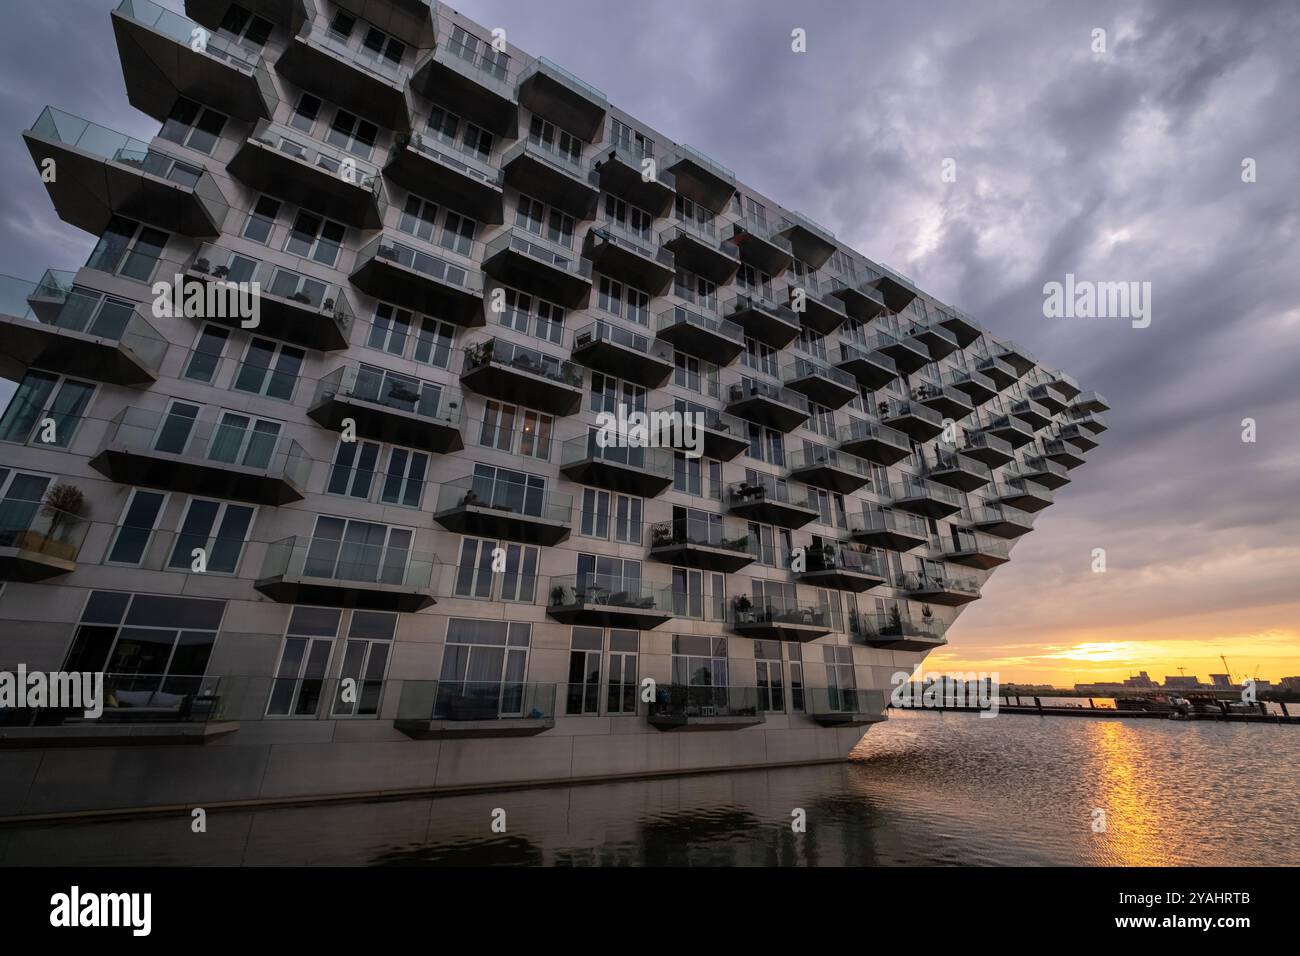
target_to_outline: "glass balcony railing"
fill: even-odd
[[[507,719],[546,719],[555,716],[556,684],[513,681],[463,681],[457,680],[419,681],[403,680],[395,720],[400,721],[487,721]]]
[[[580,365],[570,361],[562,360],[533,349],[496,337],[466,347],[462,375],[480,367],[491,364],[543,377],[565,386],[581,388],[583,383],[583,373]]]
[[[943,428],[943,416],[938,412],[916,401],[910,400],[880,400],[877,405],[880,417],[887,420],[893,420],[905,418],[916,418],[938,428]]]
[[[937,501],[955,508],[960,508],[962,498],[956,490],[940,484],[904,475],[903,480],[890,486],[889,492],[892,500],[896,502],[905,500],[928,499]]]
[[[1009,558],[1009,548],[1005,543],[987,537],[966,532],[959,534],[957,538],[941,537],[934,539],[931,543],[931,547],[934,552],[946,558],[959,555],[974,554],[987,555],[1005,560]]]
[[[784,230],[799,228],[817,236],[830,245],[836,245],[835,234],[809,217],[795,210],[784,215],[779,226]]]
[[[638,578],[596,573],[551,577],[548,598],[548,608],[567,608],[586,605],[618,610],[650,612],[672,615],[674,606],[672,588],[648,585]]]
[[[843,570],[878,577],[884,579],[887,575],[885,563],[879,551],[862,545],[844,544],[837,545],[827,544],[820,547],[810,546],[806,553],[806,572],[814,572]]]
[[[675,258],[672,252],[659,246],[655,236],[652,232],[643,233],[634,231],[620,223],[612,220],[601,220],[592,229],[592,233],[606,241],[632,251],[646,258],[651,259],[667,269],[675,269]]]
[[[472,293],[480,293],[483,289],[482,275],[478,270],[466,267],[394,240],[391,236],[382,234],[377,236],[357,253],[356,262],[358,267],[372,259],[391,262],[419,273],[435,281],[461,288]]]
[[[546,74],[561,84],[570,88],[603,108],[608,102],[605,94],[598,89],[552,61],[544,57],[539,57],[534,60],[520,73],[518,84],[521,85],[534,74]]]
[[[820,466],[824,466],[852,473],[867,479],[871,478],[871,467],[867,462],[853,455],[833,449],[821,447],[805,447],[792,450],[787,455],[788,468],[793,472],[799,471]]]
[[[776,625],[798,625],[824,628],[829,630],[831,626],[831,613],[829,608],[820,605],[789,600],[770,599],[765,601],[758,601],[742,594],[732,600],[729,613],[733,627]]]
[[[122,0],[116,8],[117,12],[137,22],[150,27],[191,49],[195,49],[196,42],[202,37],[202,51],[215,58],[223,60],[240,69],[251,72],[257,70],[264,62],[260,52],[241,45],[238,41],[212,32],[190,19],[149,0]]]
[[[739,418],[698,403],[691,402],[681,399],[676,400],[658,409],[657,413],[663,415],[677,414],[683,416],[691,416],[692,420],[702,422],[705,429],[725,434],[748,443],[748,426]]]
[[[362,401],[419,417],[428,421],[455,428],[461,421],[463,398],[459,392],[409,376],[372,366],[349,364],[319,380],[312,405],[336,398]]]
[[[1013,454],[1012,446],[1005,440],[982,431],[975,432],[967,431],[958,450],[965,451],[972,449],[987,449],[1004,455],[1009,459]]]
[[[669,344],[602,320],[597,320],[574,331],[573,351],[587,347],[597,342],[608,342],[659,360],[668,364],[672,364],[674,357],[672,348]]]
[[[938,641],[943,640],[944,625],[936,620],[915,619],[908,615],[901,614],[896,611],[892,613],[873,613],[854,611],[850,613],[850,632],[867,639],[917,637],[923,637]]]
[[[329,25],[317,21],[298,34],[346,64],[386,83],[399,87],[404,85],[402,66],[363,45],[369,31],[359,30],[355,38],[334,32]]]
[[[640,171],[643,177],[651,167],[643,165],[644,160],[649,159],[654,161],[652,181],[674,191],[676,187],[676,177],[663,166],[652,154],[648,154],[629,142],[619,142],[612,145],[608,144],[602,145],[601,154],[607,156],[611,154],[622,164],[630,168]]]
[[[626,443],[619,443],[622,436],[611,436],[616,443],[601,447],[598,436],[599,432],[592,430],[585,436],[579,436],[562,442],[561,467],[589,459],[628,467],[662,479],[671,479],[673,475],[673,454],[669,449],[657,447],[628,447]]]
[[[519,227],[512,227],[487,244],[484,256],[484,262],[507,250],[519,253],[574,276],[590,280],[592,271],[591,262],[571,249],[557,244]]]
[[[504,478],[481,476],[465,476],[442,484],[438,492],[436,510],[442,512],[464,507],[475,507],[492,509],[509,515],[565,523],[572,521],[573,501],[572,495],[550,492],[526,481],[514,481]]]
[[[786,383],[808,377],[818,377],[829,381],[855,392],[857,391],[857,381],[852,375],[838,368],[808,359],[796,357],[793,361],[785,365],[783,369],[783,378]]]
[[[648,706],[649,719],[667,719],[761,717],[764,711],[760,706],[760,695],[757,687],[668,684],[660,684],[656,691],[656,697]]]
[[[441,165],[449,166],[461,173],[491,186],[501,187],[503,183],[503,171],[481,158],[465,151],[453,140],[431,126],[423,132],[399,133],[396,139],[396,146],[406,146],[433,159]]]
[[[815,501],[807,492],[801,493],[791,490],[790,486],[768,475],[760,474],[756,480],[745,479],[728,485],[726,500],[730,507],[741,506],[758,502],[774,502],[815,511],[819,510]]]
[[[964,514],[965,519],[972,524],[1006,523],[1028,527],[1032,527],[1034,516],[1022,510],[1003,504],[987,501],[980,505],[972,506]]]
[[[331,319],[346,338],[356,320],[341,285],[327,282],[272,262],[260,260],[211,243],[202,243],[186,264],[186,271],[209,276],[216,280],[237,283],[258,283],[261,292],[295,303],[305,309],[314,310]]]
[[[924,574],[913,572],[905,572],[902,576],[901,582],[903,591],[920,593],[935,592],[951,592],[979,596],[979,584],[974,577],[954,577],[938,574]]]
[[[745,534],[729,536],[725,525],[702,518],[695,518],[689,516],[651,525],[651,548],[686,544],[734,551],[740,553],[749,553],[749,536]]]
[[[878,715],[883,719],[889,702],[887,690],[840,687],[838,688],[805,688],[806,704],[806,712],[813,717],[836,714],[863,714]]]
[[[15,489],[0,501],[0,548],[11,548],[19,552],[70,562],[75,562],[92,525],[83,515],[57,507],[51,494],[55,489],[74,486],[64,482],[53,481],[37,496],[27,496]]]
[[[722,179],[731,182],[735,181],[735,173],[727,167],[710,158],[698,150],[686,144],[678,144],[673,150],[670,158],[674,160],[686,160]]]
[[[956,471],[977,475],[987,481],[992,479],[992,472],[988,465],[961,454],[940,448],[935,451],[934,461],[926,467],[928,474]]]
[[[530,135],[502,154],[501,163],[503,168],[508,167],[521,157],[525,156],[571,178],[588,185],[595,189],[599,189],[599,179],[597,174],[585,159],[562,150],[553,142],[549,142],[538,137]]]
[[[657,329],[661,332],[666,329],[686,325],[701,329],[730,340],[743,346],[745,337],[743,329],[735,323],[724,319],[719,319],[696,312],[681,306],[673,306],[657,314]]]
[[[873,422],[857,419],[838,427],[836,431],[836,439],[842,445],[848,443],[874,440],[892,446],[900,451],[911,453],[911,443],[906,435],[892,428]]]
[[[356,585],[394,586],[410,590],[429,590],[434,579],[433,574],[437,559],[431,554],[393,545],[373,545],[325,537],[293,536],[268,544],[260,578],[310,578]]]
[[[924,519],[909,513],[890,510],[877,510],[849,516],[849,530],[851,534],[857,534],[877,532],[881,533],[888,532],[924,539],[928,537],[928,527]]]
[[[387,205],[381,186],[380,170],[369,162],[343,149],[323,143],[285,125],[263,119],[256,124],[250,139],[324,171],[342,182],[372,193],[384,209]]]
[[[755,379],[744,382],[735,382],[728,385],[726,399],[729,404],[756,398],[763,398],[795,408],[807,415],[809,411],[808,401],[806,397],[799,393],[787,388]]]

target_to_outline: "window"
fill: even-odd
[[[717,367],[685,353],[674,351],[674,371],[673,384],[715,398],[720,397],[719,371]]]
[[[467,32],[457,24],[453,29],[451,38],[448,46],[450,51],[498,79],[503,80],[507,78],[508,73],[509,55],[504,51],[495,50],[489,42]]]
[[[830,706],[833,710],[852,709],[852,699],[856,684],[853,662],[852,648],[848,646],[823,645],[823,660],[826,667],[828,695],[830,699]]]
[[[480,433],[480,445],[541,460],[549,460],[553,416],[490,400],[485,403],[484,419]]]
[[[601,663],[603,644],[603,632],[602,628],[576,627],[572,629],[566,713],[574,715],[599,713],[599,694]]]
[[[510,288],[503,288],[505,309],[499,314],[499,324],[558,345],[563,343],[563,325],[566,311],[562,307]]]
[[[583,504],[580,522],[580,533],[589,537],[607,539],[611,537],[611,516],[613,528],[612,536],[615,541],[636,544],[641,543],[642,499],[620,494],[586,488],[583,493]]]
[[[572,248],[575,222],[574,217],[560,210],[548,207],[539,200],[521,194],[516,209],[516,224],[531,232],[565,248]]]
[[[699,570],[674,567],[671,572],[671,586],[675,616],[697,619],[703,619],[706,605],[705,587],[706,573]],[[716,574],[709,577],[718,577]]]
[[[630,204],[618,197],[607,193],[604,197],[605,218],[610,222],[617,224],[630,233],[649,242],[653,242],[653,215],[638,207]]]
[[[780,378],[779,359],[779,350],[750,337],[746,337],[742,362],[745,366],[772,377]]]
[[[184,454],[187,449],[201,406],[179,401],[171,401],[154,438],[154,450],[170,454]]]
[[[801,648],[798,644],[790,644],[787,649],[789,660],[789,667],[791,706],[794,712],[803,712],[805,708],[803,670]]]
[[[639,631],[618,629],[610,631],[609,636],[607,712],[611,714],[635,714],[637,709],[637,671],[639,644]]]
[[[364,610],[353,610],[338,677],[339,681],[331,714],[336,717],[373,716],[378,714],[384,679],[398,619],[398,614]],[[351,694],[345,681],[352,681]]]
[[[296,256],[308,258],[330,267],[335,265],[346,234],[345,226],[300,209],[286,241],[285,250]]]
[[[210,460],[260,469],[270,467],[281,429],[281,423],[242,413],[223,411],[217,427],[214,431],[208,454]]]
[[[272,23],[262,17],[253,14],[239,4],[231,3],[228,8],[217,30],[218,35],[233,39],[241,45],[253,50],[260,50],[269,39],[272,29]]]
[[[469,503],[482,507],[507,509],[515,513],[538,517],[546,514],[546,480],[538,476],[488,465],[476,463],[474,467],[472,487],[467,497],[474,496]]]
[[[267,708],[267,716],[315,716],[318,711],[332,649],[337,633],[342,613],[339,609],[308,607],[293,607]]]
[[[616,118],[611,117],[610,139],[617,145],[625,148],[637,155],[648,157],[654,157],[654,141]]]
[[[250,212],[242,233],[243,237],[261,244],[267,244],[274,226],[281,206],[280,201],[268,196],[259,196]]]
[[[590,588],[616,593],[622,591],[636,593],[641,590],[641,562],[637,560],[615,558],[605,555],[578,553],[577,558],[577,586],[579,591],[584,591]]]
[[[716,284],[712,281],[680,268],[676,273],[674,283],[674,295],[709,311],[716,311],[718,306]]]
[[[756,678],[760,709],[767,712],[783,713],[785,711],[783,674],[780,641],[755,640],[754,647]]]
[[[410,333],[412,321],[412,313],[408,310],[395,307],[385,303],[378,303],[367,342],[368,347],[382,350],[390,354],[401,356],[404,352]]]
[[[473,248],[473,242],[477,227],[477,223],[473,220],[460,214],[447,210],[444,219],[444,228],[438,243],[443,247],[461,255],[469,256]]]
[[[233,387],[238,390],[287,401],[292,400],[299,373],[305,360],[306,350],[255,336],[249,344],[243,360],[236,375]]]
[[[174,103],[168,118],[164,122],[159,134],[161,138],[209,155],[218,142],[227,119],[225,115],[182,97]]]
[[[401,231],[426,241],[432,241],[438,210],[437,204],[410,193],[399,219],[398,226]]]
[[[199,335],[198,340],[188,359],[182,377],[206,384],[212,384],[229,335],[228,328],[208,324],[203,327]]]
[[[574,162],[581,162],[582,142],[575,136],[534,114],[531,118],[528,137],[529,141]]]
[[[141,224],[120,216],[113,216],[87,262],[87,267],[142,282],[148,282],[152,276],[169,238],[168,233]]]
[[[477,713],[487,718],[521,716],[531,711],[533,705],[525,682],[531,633],[530,624],[499,621],[449,619],[434,716],[439,717]]]
[[[148,545],[167,497],[164,493],[133,488],[123,511],[111,546],[106,557],[106,562],[116,564],[139,565],[143,559]]]
[[[736,276],[736,282],[739,287],[747,290],[751,293],[769,300],[773,299],[771,276],[767,273],[762,271],[747,263],[741,263]]]
[[[311,134],[318,118],[322,104],[321,98],[303,91],[289,121],[290,126],[303,132]]]
[[[841,632],[845,630],[844,624],[843,605],[839,591],[818,588],[816,592],[818,606],[825,612],[833,630]],[[817,536],[813,536],[814,548],[820,540]]]
[[[352,113],[342,109],[337,109],[333,121],[326,135],[326,142],[345,150],[363,159],[369,159],[373,152],[378,133],[378,127],[373,123],[361,119]]]
[[[726,638],[697,635],[674,635],[672,641],[672,681],[674,685],[724,687],[728,685],[728,667]]]
[[[23,377],[0,420],[0,441],[39,444],[60,448],[68,447],[95,390],[94,384],[38,370],[29,370]]]
[[[748,457],[785,468],[784,434],[775,429],[767,428],[753,422],[746,422],[749,442]]]
[[[646,411],[647,388],[633,383],[623,382],[601,373],[593,373],[591,381],[591,411],[617,413],[619,404],[625,405],[628,411]]]
[[[417,333],[414,361],[440,368],[448,368],[455,335],[455,327],[450,323],[429,317],[424,317]]]
[[[380,449],[379,444],[362,441],[346,442],[339,440],[326,487],[326,493],[344,495],[364,500],[369,498]]]
[[[798,348],[805,353],[824,362],[828,361],[825,337],[814,330],[806,328],[801,328],[798,340]]]
[[[207,572],[233,574],[236,570],[256,510],[250,506],[197,498],[191,498],[182,521],[167,565],[169,569],[189,571],[196,559],[195,550],[202,550]]]
[[[805,426],[814,432],[830,438],[835,438],[835,422],[833,409],[809,401],[810,416]]]
[[[713,212],[696,203],[679,193],[675,201],[675,213],[678,220],[684,222],[702,224],[712,224]]]
[[[400,65],[401,60],[405,50],[405,44],[372,26],[367,26],[363,47],[394,66]]]
[[[0,512],[0,547],[14,547],[19,537],[30,530],[37,516],[42,510],[42,504],[46,491],[54,479],[47,475],[13,471],[0,465]]]
[[[462,541],[455,584],[455,595],[465,597],[529,603],[534,600],[540,550],[535,546],[466,537]],[[500,575],[495,575],[492,570],[493,552],[498,546],[505,551],[505,571]],[[499,585],[495,596],[493,592],[494,584]]]
[[[430,457],[427,453],[394,447],[390,452],[388,468],[382,488],[380,498],[382,503],[418,508],[420,505]]]
[[[303,574],[310,577],[388,584],[406,583],[414,532],[410,529],[322,515],[318,517],[308,553],[303,566]]]

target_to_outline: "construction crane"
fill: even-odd
[[[1229,683],[1231,683],[1231,672],[1227,661],[1225,656],[1221,654],[1220,658],[1223,664],[1225,672],[1228,675]]]

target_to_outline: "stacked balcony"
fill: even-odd
[[[760,695],[757,687],[671,684],[661,685],[656,697],[648,706],[647,723],[660,731],[731,731],[762,725],[766,720],[765,712],[760,708]]]
[[[784,215],[779,227],[783,235],[788,239],[796,257],[816,270],[821,268],[835,251],[838,245],[833,234],[808,217],[795,211]]]
[[[645,585],[640,579],[600,574],[580,574],[551,577],[546,614],[564,624],[652,630],[674,617],[673,593],[670,588]]]
[[[1010,561],[1008,544],[984,534],[979,534],[965,530],[956,530],[952,537],[936,539],[931,545],[930,554],[934,559],[984,570],[989,570]]]
[[[310,0],[242,0],[240,5],[251,13],[271,21],[285,28],[289,34],[297,33],[315,12]],[[219,28],[229,8],[227,0],[185,0],[185,13],[211,31]],[[412,0],[422,4],[424,0]]]
[[[741,260],[774,277],[778,277],[788,269],[793,261],[790,242],[765,221],[741,218],[727,225],[722,237],[735,247]]]
[[[61,220],[99,237],[115,214],[142,220],[190,237],[219,236],[230,207],[213,176],[203,166],[184,162],[144,142],[47,106],[23,138],[39,172],[47,158],[54,161],[57,175],[44,184]]]
[[[668,344],[602,320],[597,320],[575,331],[571,356],[573,360],[592,369],[651,388],[659,388],[673,372],[673,350]]]
[[[602,448],[600,432],[593,429],[585,436],[579,436],[562,443],[560,474],[579,484],[650,498],[656,497],[672,485],[674,478],[672,454],[666,449],[654,447],[632,447],[631,436],[613,435],[607,445]]]
[[[1050,460],[1067,468],[1072,469],[1084,464],[1086,460],[1082,449],[1076,443],[1060,438],[1049,438],[1042,441],[1043,455]]]
[[[999,391],[1005,390],[1019,380],[1019,374],[1015,367],[1001,357],[991,356],[979,360],[976,366],[976,370],[992,380]]]
[[[443,104],[458,114],[500,136],[513,138],[518,135],[518,102],[515,85],[511,78],[506,54],[465,44],[453,35],[446,21],[440,19],[436,45],[416,62],[410,80],[411,89],[427,99]]]
[[[435,558],[430,554],[393,546],[376,546],[324,537],[291,536],[269,544],[260,574],[254,585],[256,590],[276,602],[399,612],[416,612],[435,604]]]
[[[594,226],[587,234],[587,256],[600,273],[630,284],[653,295],[662,295],[675,277],[675,258],[672,252],[659,246],[653,233],[640,234],[614,221],[603,221]]]
[[[592,219],[600,194],[598,174],[583,159],[562,151],[555,144],[536,137],[530,136],[519,141],[502,155],[501,164],[506,184],[528,195],[545,196],[548,203],[580,220]]]
[[[1074,413],[1067,424],[1074,424],[1087,429],[1094,434],[1098,434],[1108,429],[1109,425],[1103,416],[1097,413]]]
[[[1001,467],[1014,459],[1014,450],[1009,442],[985,432],[977,431],[967,431],[957,449],[961,453],[982,463],[991,468]]]
[[[974,405],[966,394],[953,386],[923,382],[912,389],[911,398],[937,412],[944,417],[959,421],[974,412]]]
[[[983,487],[992,481],[992,473],[989,466],[974,458],[961,453],[940,448],[937,452],[936,460],[927,468],[926,477],[933,481],[967,492]]]
[[[187,277],[222,288],[227,304],[242,304],[243,288],[250,292],[256,283],[258,332],[307,348],[329,351],[346,349],[355,316],[342,287],[267,261],[260,261],[215,244],[202,243],[183,268]],[[239,308],[206,309],[192,317],[201,322],[213,322],[238,329],[245,320]]]
[[[384,170],[385,177],[403,188],[467,214],[481,223],[498,224],[503,222],[504,173],[479,156],[470,154],[430,127],[423,132],[399,133]]]
[[[841,369],[801,357],[797,357],[783,368],[785,386],[805,395],[812,401],[830,408],[840,408],[858,395],[858,387],[854,377]]]
[[[568,538],[573,520],[572,496],[543,490],[523,482],[502,478],[471,475],[443,483],[439,489],[433,519],[445,529],[460,534],[553,547]]]
[[[1001,359],[1014,369],[1018,378],[1027,375],[1038,363],[1032,354],[1015,343],[1010,341],[1006,341],[997,344],[994,348],[994,356]]]
[[[561,416],[571,415],[580,408],[583,396],[583,377],[580,366],[503,339],[491,338],[467,347],[461,378],[463,388],[482,396]]]
[[[1028,392],[1029,398],[1036,401],[1040,407],[1046,410],[1049,417],[1063,412],[1066,407],[1066,401],[1046,383],[1040,383],[1030,388]]]
[[[159,121],[167,119],[178,97],[186,97],[245,122],[273,116],[279,101],[269,70],[261,55],[233,40],[204,30],[194,21],[149,0],[122,0],[111,17],[128,96],[131,105]]]
[[[506,680],[484,681],[437,681],[403,680],[393,728],[413,740],[470,740],[480,738],[510,738],[534,736],[555,727],[556,684]]]
[[[463,399],[459,393],[434,384],[371,365],[348,363],[319,381],[308,415],[323,427],[339,431],[347,418],[354,421],[357,436],[443,454],[464,448],[460,427]]]
[[[937,361],[957,351],[959,347],[956,336],[936,320],[916,323],[906,330],[907,336],[918,342],[926,348],[931,359]]]
[[[914,440],[920,442],[926,442],[938,436],[944,430],[944,420],[940,414],[927,406],[915,401],[881,401],[878,406],[880,418],[884,424],[906,434]]]
[[[809,642],[832,632],[831,614],[827,607],[802,602],[773,600],[756,604],[750,598],[742,596],[733,600],[730,612],[731,629],[737,634],[755,639],[787,641],[799,643]]]
[[[1030,425],[1034,431],[1039,431],[1049,426],[1052,422],[1052,412],[1039,402],[1030,398],[1014,401],[1011,406],[1011,411],[1016,417]]]
[[[47,270],[40,281],[35,283],[0,275],[0,376],[19,381],[29,367],[132,388],[146,388],[156,382],[169,343],[147,320],[140,306],[110,300],[72,285],[73,273]]]
[[[603,129],[609,104],[604,94],[546,58],[538,58],[530,63],[520,75],[517,85],[517,99],[520,104],[531,112],[589,142],[595,142]]]
[[[966,369],[951,369],[944,374],[944,385],[959,390],[967,396],[973,406],[981,405],[990,400],[998,394],[998,387],[992,378],[979,371]]]
[[[716,214],[726,206],[735,192],[737,184],[734,172],[687,145],[683,144],[676,147],[663,158],[662,166],[674,174],[678,193]]]
[[[895,464],[911,454],[912,449],[907,435],[895,429],[873,422],[855,419],[838,428],[836,435],[840,450],[863,458],[872,463],[884,466]]]
[[[905,553],[925,544],[929,536],[928,528],[924,519],[912,514],[887,508],[876,509],[849,516],[849,536],[853,541],[901,553]]]
[[[719,461],[730,461],[749,447],[748,427],[745,422],[733,416],[699,404],[675,398],[671,403],[656,411],[659,416],[682,416],[683,422],[689,416],[694,423],[702,423],[702,445],[704,457]]]
[[[893,359],[879,351],[864,351],[846,343],[840,343],[837,347],[837,367],[851,374],[862,387],[873,390],[881,388],[898,377],[899,371]]]
[[[755,483],[745,480],[728,486],[724,499],[727,505],[729,514],[743,519],[790,529],[796,529],[820,518],[820,511],[806,493],[802,494],[792,491],[788,485],[774,481],[760,481]]]
[[[1064,372],[1056,371],[1050,373],[1049,385],[1065,398],[1067,402],[1074,402],[1081,393],[1081,387],[1074,377]]]
[[[1041,455],[1031,455],[1012,469],[1008,469],[1008,473],[1030,480],[1049,489],[1057,489],[1070,482],[1068,469],[1063,465]]]
[[[854,632],[869,646],[880,649],[903,651],[928,651],[946,644],[942,626],[930,620],[914,620],[911,616],[898,613],[880,614],[859,613],[853,617]]]
[[[830,282],[819,282],[809,275],[793,280],[788,290],[790,308],[798,315],[803,326],[823,335],[830,335],[847,320],[848,316],[843,301],[832,294]]]
[[[518,226],[507,229],[487,244],[482,264],[482,271],[503,283],[518,287],[571,308],[583,308],[589,300],[592,286],[591,262],[569,248],[550,241]]]
[[[724,573],[733,573],[749,565],[754,559],[750,552],[748,534],[733,532],[729,536],[727,526],[693,518],[687,516],[651,526],[650,558],[668,564]]]
[[[882,268],[879,276],[870,282],[879,291],[888,309],[894,313],[901,313],[919,294],[919,290],[908,280],[896,273]]]
[[[909,476],[905,476],[902,481],[893,485],[889,490],[890,503],[892,507],[931,518],[937,519],[951,516],[962,509],[961,496],[951,488],[922,479]]]
[[[805,711],[816,724],[825,727],[856,727],[869,725],[887,720],[888,694],[881,689],[838,688],[806,688],[805,693]]]
[[[1008,442],[1014,449],[1018,449],[1032,441],[1034,437],[1034,431],[1028,423],[1017,416],[1012,414],[1001,414],[984,417],[980,423],[980,430],[985,433]]]
[[[1031,480],[1021,477],[1007,477],[991,488],[986,494],[986,500],[1007,505],[1032,514],[1044,509],[1053,503],[1054,497],[1052,490]]]
[[[939,309],[939,323],[957,338],[958,346],[963,349],[968,347],[984,333],[983,328],[963,313],[957,310]]]
[[[787,457],[792,480],[846,494],[857,490],[869,484],[871,475],[870,465],[861,458],[833,449],[807,445],[791,451]]]
[[[968,515],[964,517],[965,524],[971,529],[1006,539],[1019,537],[1033,529],[1033,515],[1008,505],[987,503],[982,506],[976,506],[970,509]]]
[[[726,284],[734,278],[740,264],[738,255],[731,243],[722,243],[715,227],[710,223],[690,221],[677,221],[663,230],[659,236],[660,245],[673,253],[676,266],[702,276],[718,285]]]
[[[1086,452],[1096,447],[1099,443],[1090,429],[1084,427],[1079,423],[1070,423],[1061,427],[1058,433],[1060,438],[1064,439]]]
[[[39,481],[32,476],[28,480],[33,484],[25,491],[16,480],[0,505],[0,582],[10,581],[32,583],[71,573],[76,570],[78,555],[92,524],[83,517],[50,506],[45,499],[49,489],[64,483],[56,479]]]
[[[803,395],[782,387],[755,379],[745,379],[730,385],[726,392],[727,412],[745,420],[758,423],[788,433],[806,421],[810,412],[807,400]]]
[[[841,300],[849,317],[865,322],[886,311],[885,304],[879,293],[865,280],[853,275],[834,277],[830,282],[831,295]]]
[[[1089,390],[1081,393],[1075,397],[1070,406],[1071,411],[1085,413],[1099,413],[1109,411],[1111,407],[1107,399],[1098,392]]]
[[[655,157],[646,155],[626,144],[614,144],[603,148],[593,160],[592,166],[598,173],[601,190],[626,199],[633,204],[657,217],[662,217],[670,214],[676,193],[676,180],[672,173],[663,168]]]
[[[681,305],[668,308],[658,314],[656,324],[658,338],[669,343],[682,352],[699,357],[721,367],[731,364],[744,350],[744,331],[735,323],[704,314]]]
[[[856,593],[863,593],[885,583],[887,576],[885,565],[879,552],[860,544],[825,545],[819,546],[809,546],[805,553],[805,569],[796,575],[800,583]]]
[[[357,253],[350,279],[353,285],[367,294],[425,314],[434,315],[466,327],[484,325],[482,276],[476,267],[436,255],[396,239],[390,233],[380,233]]]
[[[365,30],[358,30],[356,37],[342,36],[323,23],[313,22],[291,38],[276,62],[276,72],[291,83],[360,116],[364,116],[389,129],[410,129],[410,111],[406,96],[406,82],[402,67],[364,44]]]
[[[908,573],[903,576],[902,590],[912,599],[945,606],[960,606],[976,600],[980,597],[978,580],[971,577],[952,577],[940,574],[922,574]]]
[[[899,371],[905,374],[913,374],[932,361],[928,351],[916,338],[908,336],[900,336],[890,331],[880,330],[869,335],[864,348],[877,351],[891,359]]]
[[[247,428],[202,421],[173,412],[166,413],[130,406],[109,422],[105,443],[89,465],[111,480],[120,483],[260,504],[279,505],[303,499],[312,463],[298,443],[284,437],[272,437]]]
[[[736,294],[724,304],[724,312],[727,318],[743,328],[746,335],[776,349],[785,349],[801,334],[798,316],[787,305],[781,305],[751,289],[747,292]]]

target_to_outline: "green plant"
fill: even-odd
[[[667,522],[656,524],[652,526],[651,531],[654,545],[662,545],[670,542],[672,533],[671,527]]]
[[[469,344],[464,347],[467,362],[468,366],[476,367],[491,362],[494,350],[495,340],[489,340],[485,342]]]
[[[58,483],[47,490],[43,499],[42,513],[50,518],[50,537],[55,537],[60,526],[66,524],[70,526],[82,517],[86,509],[84,494],[77,486],[65,483]]]
[[[753,605],[749,597],[745,595],[739,595],[734,598],[733,607],[738,614],[744,614],[752,610]]]
[[[562,605],[564,601],[565,593],[563,586],[555,585],[550,592],[550,599],[552,607]]]

